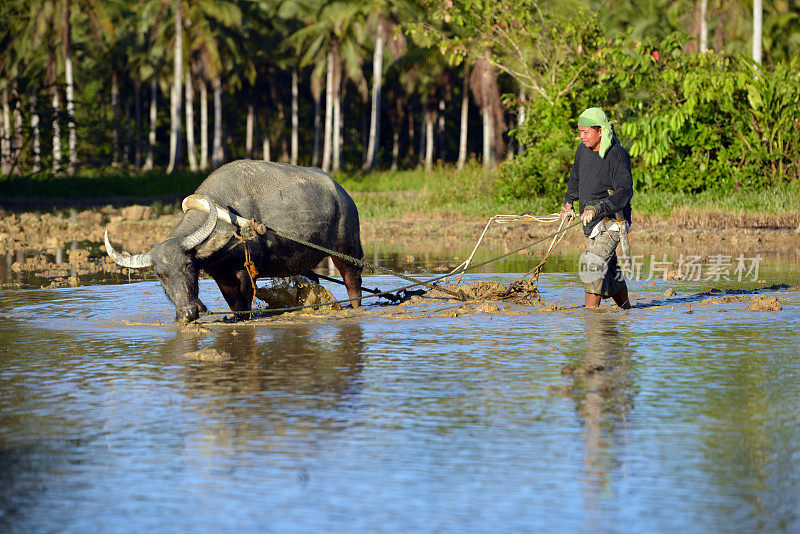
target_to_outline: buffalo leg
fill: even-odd
[[[349,298],[354,299],[350,302],[354,308],[360,307],[360,301],[362,294],[361,286],[362,282],[361,275],[361,268],[356,266],[345,260],[333,256],[333,262],[335,266],[341,274],[348,293]]]
[[[236,312],[243,311],[250,311],[252,308],[252,300],[254,295],[254,291],[247,270],[240,269],[229,273],[219,274],[214,277],[222,294],[232,311]]]

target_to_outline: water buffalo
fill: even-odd
[[[336,181],[319,169],[253,160],[240,160],[224,165],[209,175],[191,196],[184,200],[184,214],[181,220],[163,241],[144,254],[130,255],[117,252],[111,245],[106,229],[105,244],[108,255],[119,265],[132,268],[152,267],[159,278],[167,296],[176,308],[176,322],[191,322],[207,309],[198,298],[198,275],[201,270],[209,274],[217,283],[232,311],[251,311],[254,292],[245,265],[245,247],[234,235],[238,225],[251,218],[275,230],[357,258],[363,257],[357,208],[351,198]],[[325,253],[278,236],[268,230],[248,241],[248,247],[259,277],[281,277],[311,273],[311,269],[326,257]],[[350,298],[361,299],[361,268],[334,256],[333,262],[342,275]],[[354,308],[360,305],[360,300],[352,300]]]

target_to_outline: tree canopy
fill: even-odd
[[[212,165],[255,153],[253,136],[262,138],[262,156],[288,160],[287,138],[292,127],[292,162],[320,165],[317,144],[325,123],[326,168],[365,169],[439,163],[462,165],[466,151],[487,164],[501,163],[495,193],[502,196],[546,195],[563,186],[575,146],[574,119],[585,106],[600,105],[619,123],[621,136],[634,159],[636,187],[692,190],[711,188],[754,188],[799,177],[798,116],[800,37],[800,0],[763,3],[763,65],[750,61],[753,3],[721,0],[608,0],[604,2],[535,0],[494,1],[478,0],[143,0],[5,0],[0,7],[0,85],[3,109],[0,119],[0,173],[32,175],[119,170],[142,172],[146,158],[158,169],[171,168],[167,139],[182,131],[183,149],[171,154],[175,168],[197,166],[195,133],[199,134],[201,154],[213,153]],[[208,148],[208,134],[213,132],[214,148]],[[504,155],[507,142],[517,147]],[[170,98],[179,86],[186,92]]]

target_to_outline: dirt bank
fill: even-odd
[[[180,214],[155,215],[150,207],[134,205],[122,208],[108,206],[99,209],[54,213],[0,213],[0,252],[7,260],[0,263],[0,281],[6,287],[20,284],[14,273],[32,273],[48,282],[43,286],[81,285],[88,275],[123,275],[124,271],[109,260],[102,245],[105,228],[111,229],[115,246],[133,253],[145,252],[165,236],[180,218]],[[734,255],[777,254],[800,258],[800,235],[795,230],[800,222],[800,212],[771,216],[756,216],[716,213],[695,213],[688,210],[667,219],[653,217],[636,219],[631,232],[633,253],[645,254],[655,251],[673,253],[709,254],[720,253]],[[362,219],[362,241],[367,251],[375,249],[417,252],[422,250],[445,251],[469,251],[483,230],[487,219],[464,219],[457,214],[445,213],[436,215],[411,213],[399,218],[386,220]],[[557,224],[517,223],[492,225],[484,240],[484,246],[496,250],[510,250],[544,237],[557,228]],[[584,236],[577,228],[567,232],[563,247],[581,248]],[[524,254],[540,255],[550,242],[546,240]]]

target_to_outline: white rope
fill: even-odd
[[[520,221],[527,222],[535,222],[548,224],[560,221],[563,223],[559,228],[559,231],[563,225],[565,219],[561,218],[559,213],[538,216],[526,214],[524,215],[512,215],[500,214],[492,216],[487,222],[477,242],[470,255],[467,259],[452,270],[450,275],[462,269],[468,268],[477,250],[492,222],[503,223],[516,222]],[[457,285],[461,282],[464,272],[462,272],[456,281]],[[555,243],[555,237],[549,248],[547,254],[548,256]]]

